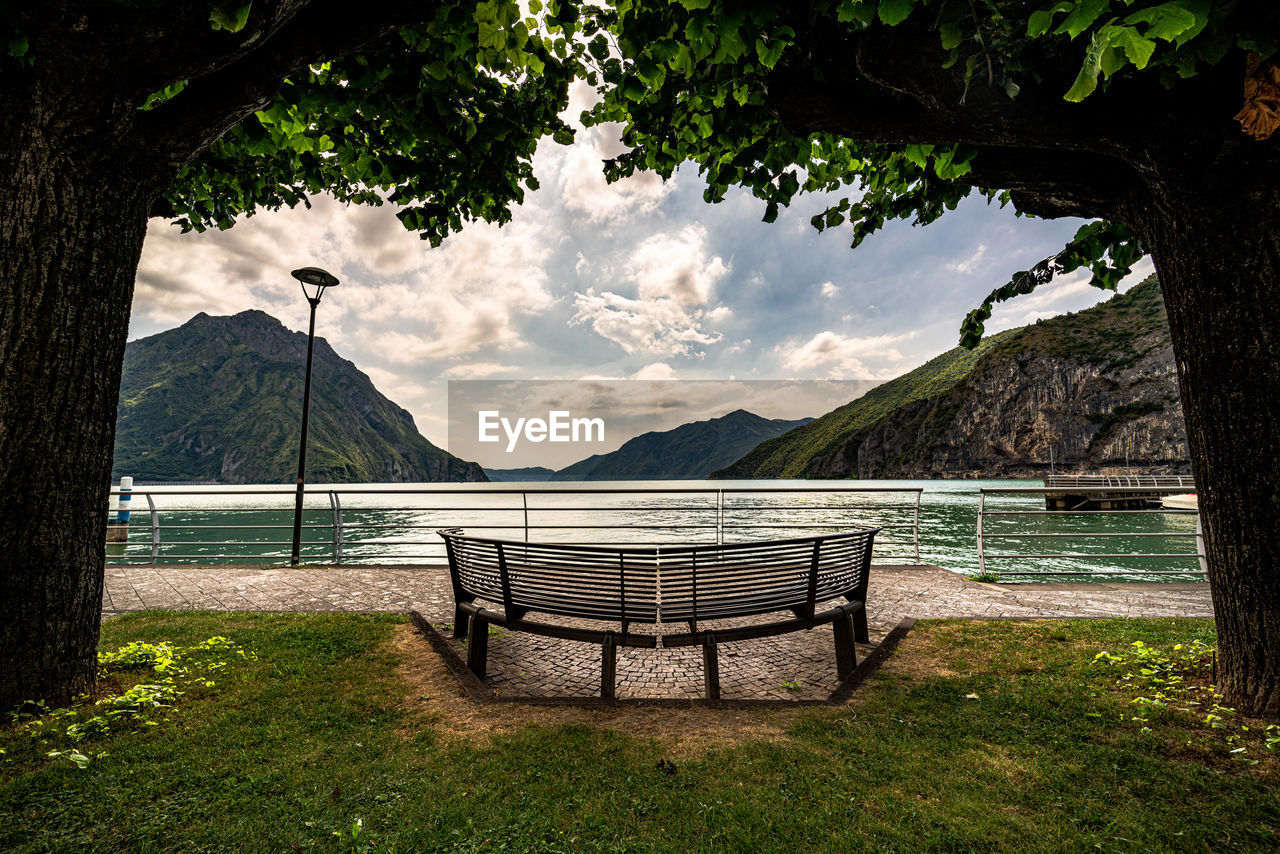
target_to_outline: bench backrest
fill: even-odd
[[[525,543],[463,536],[459,531],[441,531],[448,552],[455,593],[501,603],[509,610],[524,609],[565,616],[644,623],[657,623],[657,550],[653,548],[611,548],[557,544]]]
[[[661,553],[661,615],[664,622],[740,617],[787,610],[812,616],[817,604],[841,597],[864,602],[874,536],[880,528],[866,528],[851,532],[790,540],[676,548],[664,547]]]
[[[508,611],[525,609],[564,616],[656,624],[659,618],[659,586],[661,590],[661,619],[665,622],[741,617],[786,610],[812,615],[817,604],[839,597],[865,601],[874,535],[880,528],[871,527],[843,533],[796,539],[720,545],[631,547],[615,547],[519,542],[464,536],[458,528],[439,532],[446,542],[455,597],[462,599],[478,598],[503,603]]]

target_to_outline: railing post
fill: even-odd
[[[1202,515],[1197,511],[1196,518],[1196,538],[1195,538],[1197,553],[1201,572],[1207,581],[1208,567],[1202,528]]]
[[[527,544],[529,541],[529,522],[528,499],[528,491],[522,491],[523,518],[524,534],[524,540]]]
[[[724,493],[723,489],[717,489],[716,539],[717,545],[722,545],[724,541]]]
[[[333,560],[334,565],[340,565],[342,558],[342,549],[344,541],[343,521],[342,510],[339,497],[336,491],[330,490],[329,495],[333,520],[332,526]]]
[[[979,570],[979,574],[985,574],[985,562],[983,540],[983,523],[985,504],[985,489],[980,488],[976,535]]]
[[[913,534],[914,556],[916,565],[920,565],[919,536],[919,525],[920,505],[923,488],[916,491],[913,526]]]
[[[148,504],[151,522],[152,545],[150,562],[153,566],[157,562],[160,545],[160,530],[158,517],[158,513],[150,492],[146,492],[146,497]]]

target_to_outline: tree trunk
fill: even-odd
[[[1280,202],[1273,180],[1249,181],[1247,169],[1236,183],[1210,179],[1202,193],[1179,191],[1157,196],[1152,206],[1135,216],[1153,253],[1166,301],[1203,526],[1218,636],[1218,678],[1225,705],[1255,715],[1280,718],[1280,425],[1277,421],[1280,382]]]
[[[94,687],[103,584],[106,517],[118,392],[134,279],[145,233],[147,208],[141,183],[100,155],[92,162],[51,151],[40,133],[34,133],[19,146],[9,147],[0,169],[0,413],[0,623],[0,711],[26,699],[63,700]]]

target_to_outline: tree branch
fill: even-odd
[[[284,80],[316,62],[356,52],[392,35],[400,26],[429,17],[433,7],[414,0],[365,0],[359,17],[352,21],[350,5],[342,0],[318,0],[265,41],[230,64],[194,80],[180,95],[150,112],[138,122],[139,145],[156,156],[170,179],[203,149],[250,114],[270,104]]]
[[[24,33],[32,40],[32,53],[43,65],[58,57],[61,73],[94,90],[102,88],[104,69],[109,69],[112,94],[122,100],[139,104],[146,95],[177,82],[205,75],[238,59],[271,38],[313,0],[254,0],[245,28],[235,33],[212,30],[209,0],[173,0],[163,3],[109,3],[75,0],[67,2],[37,4],[23,11],[16,20]]]
[[[1118,219],[1126,203],[1143,194],[1145,188],[1135,172],[1116,159],[1088,153],[1026,149],[980,148],[971,162],[971,171],[960,179],[982,189],[1006,189],[1012,191],[1014,203],[1020,211],[1044,218],[1055,218],[1065,216]]]
[[[1013,190],[1020,209],[1043,216],[1114,216],[1123,202],[1178,162],[1186,172],[1204,172],[1231,133],[1228,107],[1238,101],[1239,82],[1228,62],[1167,90],[1149,76],[1116,81],[1081,104],[1062,99],[1077,66],[1060,55],[1036,54],[1034,45],[1020,58],[1027,70],[1020,76],[1021,90],[1014,99],[982,79],[966,85],[961,67],[944,68],[947,57],[924,15],[892,28],[879,27],[851,36],[833,36],[828,32],[808,32],[798,55],[806,57],[768,80],[767,101],[781,122],[798,135],[823,133],[880,144],[968,145],[980,149],[971,175],[960,179],[978,186]]]
[[[137,22],[122,21],[117,13],[103,24],[120,28],[131,25],[131,31],[118,33],[109,43],[134,43],[121,71],[128,90],[137,99],[178,82],[203,77],[235,62],[260,47],[307,10],[314,0],[254,0],[246,25],[239,32],[214,31],[211,27],[209,1],[164,4],[142,11]]]

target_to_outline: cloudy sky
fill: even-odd
[[[158,219],[151,224],[138,276],[130,338],[138,338],[180,325],[196,313],[231,314],[251,308],[265,310],[293,329],[306,331],[307,307],[289,270],[306,265],[324,266],[343,281],[320,306],[316,331],[370,376],[381,391],[413,413],[421,432],[438,445],[447,446],[447,379],[810,379],[883,380],[897,375],[954,346],[962,316],[1011,273],[1059,250],[1081,222],[1024,220],[974,199],[926,229],[897,222],[852,251],[846,229],[817,233],[808,223],[822,202],[803,196],[773,224],[762,223],[763,205],[744,191],[730,192],[723,204],[706,205],[696,168],[687,168],[665,183],[650,174],[607,186],[599,162],[617,152],[616,128],[581,129],[571,148],[544,139],[534,163],[541,184],[504,228],[475,223],[434,249],[398,224],[392,207],[345,207],[327,198],[314,198],[312,208],[257,213],[224,232],[185,235]],[[995,331],[1094,304],[1106,296],[1077,275],[999,309],[987,329]],[[1151,272],[1145,261],[1125,286]]]

